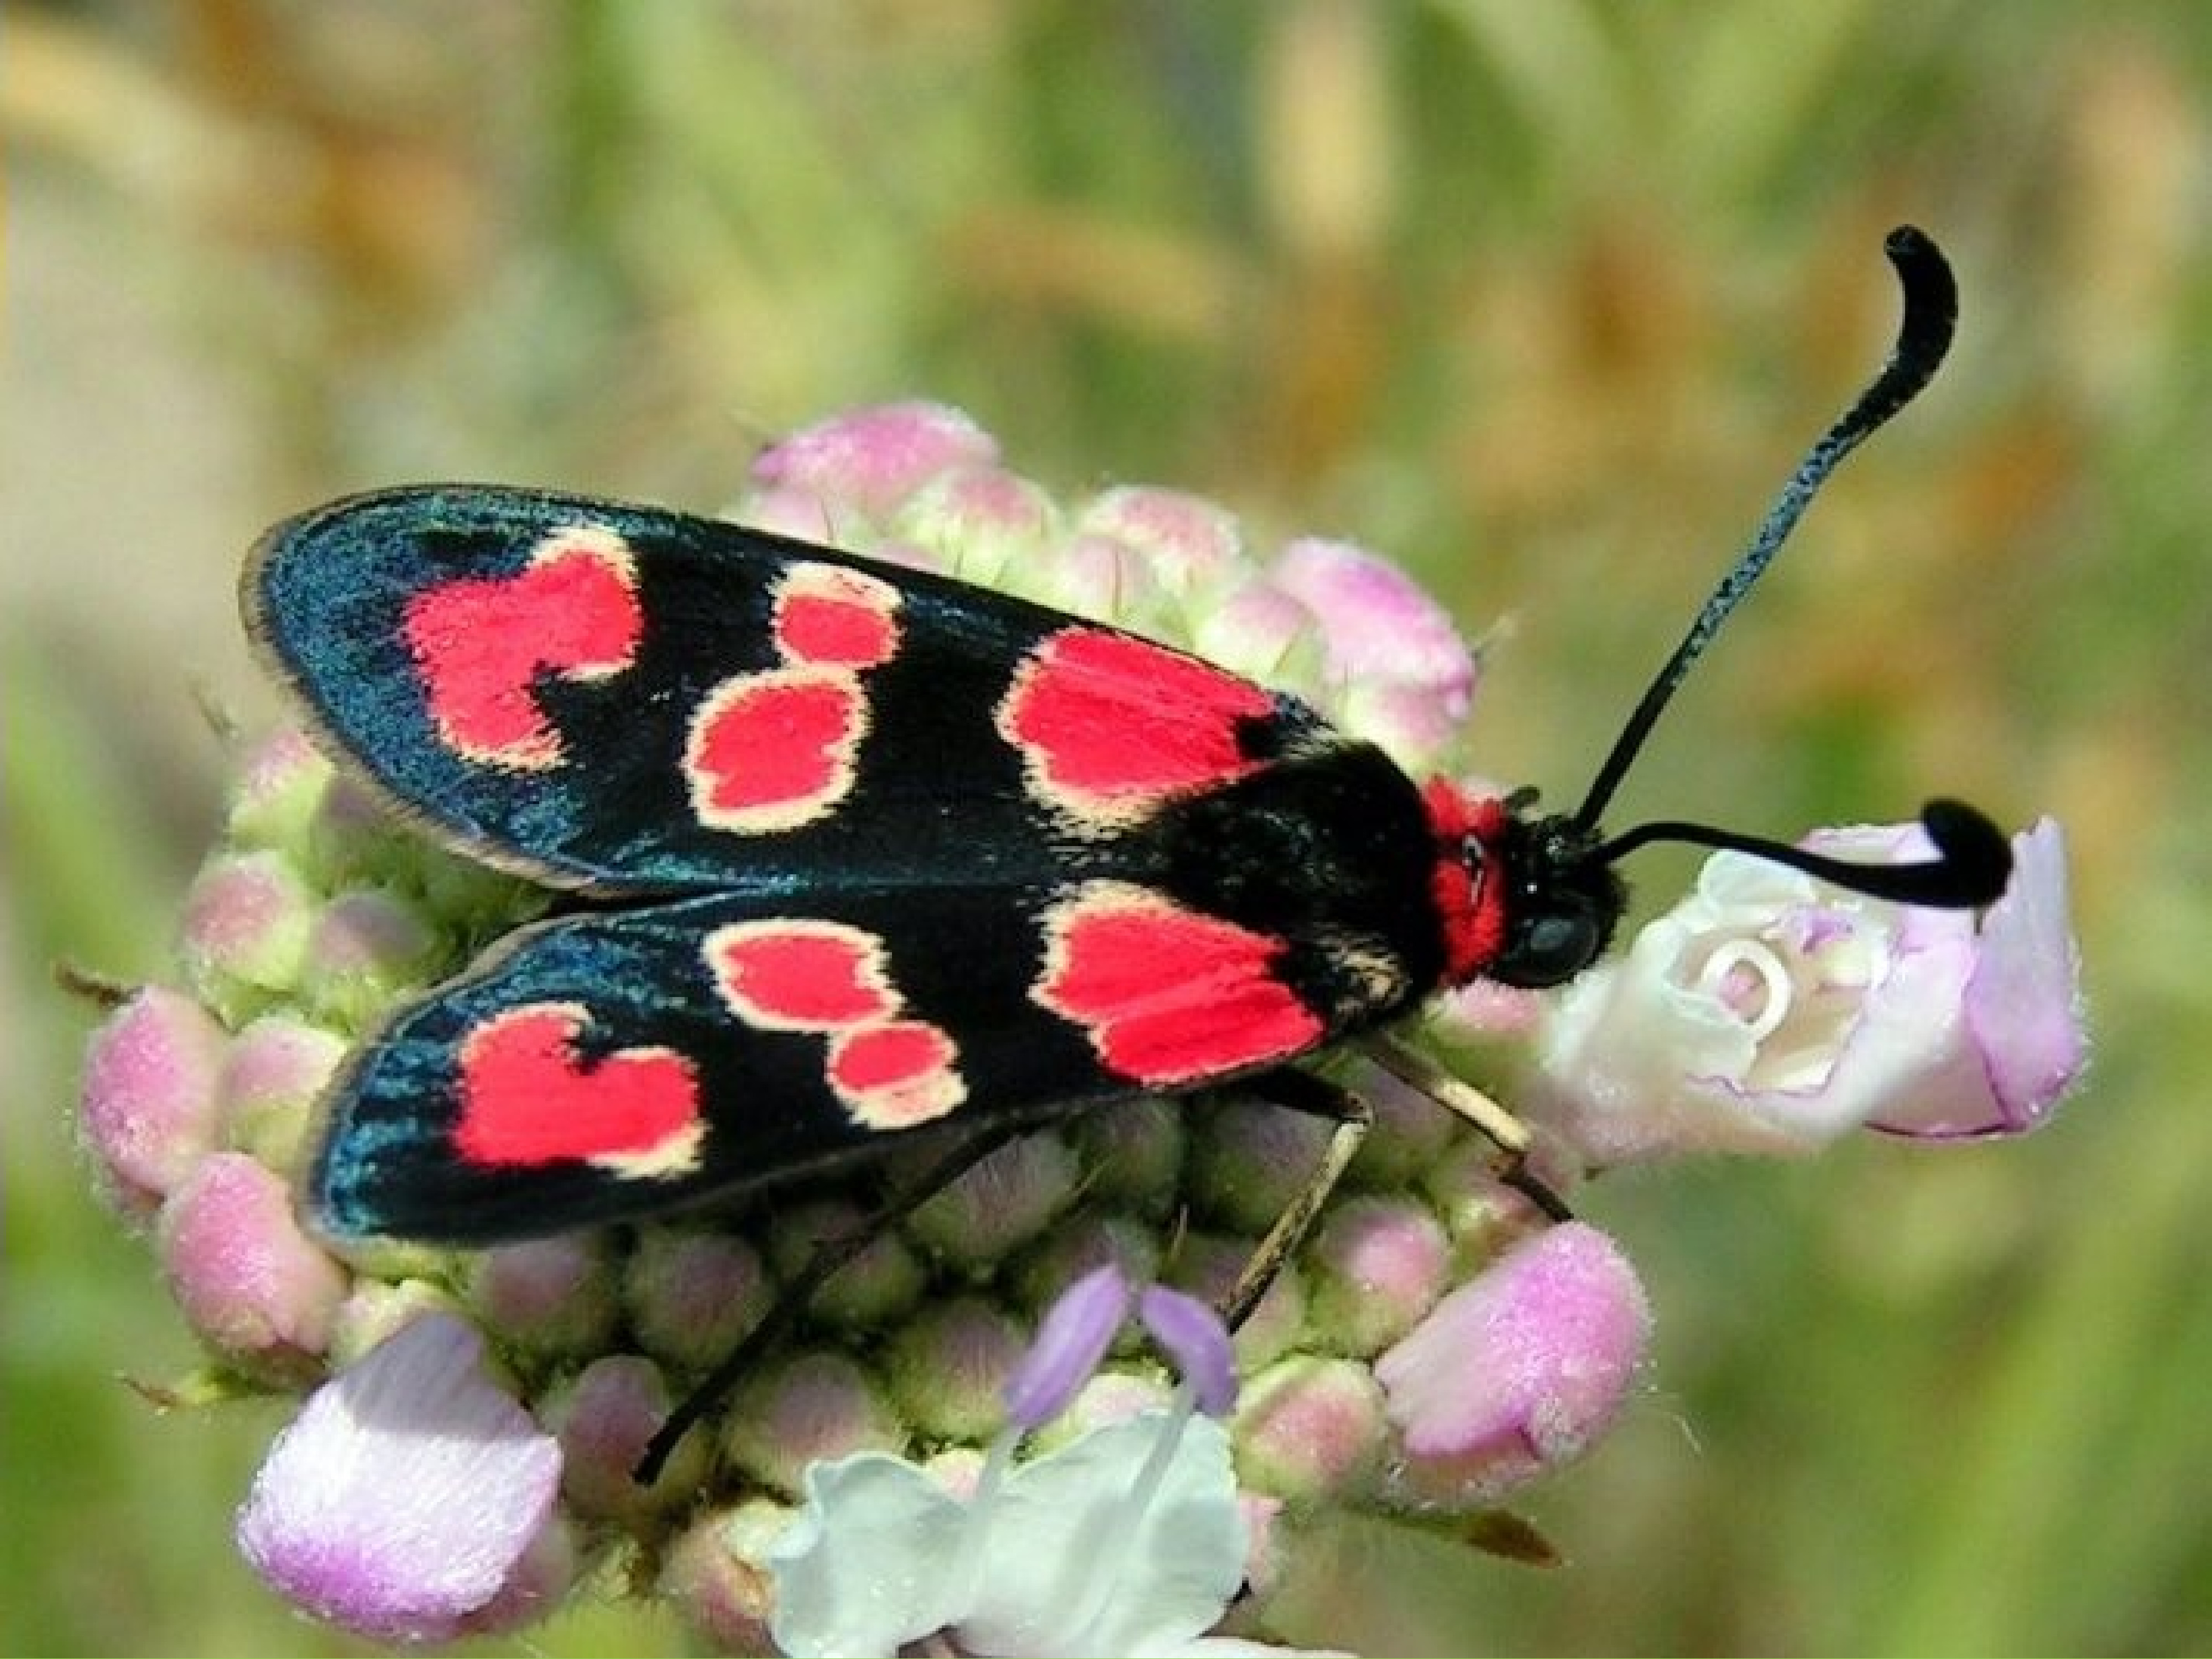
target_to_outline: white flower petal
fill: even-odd
[[[771,1631],[780,1650],[796,1659],[883,1656],[953,1623],[960,1612],[956,1569],[966,1522],[966,1508],[913,1465],[881,1453],[864,1453],[808,1468],[805,1506],[789,1528],[763,1553],[777,1585]]]
[[[988,1655],[1129,1654],[1176,1651],[1217,1624],[1242,1583],[1247,1541],[1225,1431],[1209,1418],[1188,1420],[1151,1501],[1133,1516],[1125,1502],[1168,1427],[1168,1413],[1152,1412],[1093,1432],[1010,1474],[994,1526],[994,1541],[975,1607],[957,1623],[962,1647]]]

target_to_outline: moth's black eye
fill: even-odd
[[[1589,908],[1578,904],[1539,912],[1525,919],[1497,960],[1486,970],[1488,977],[1520,988],[1545,988],[1560,984],[1587,969],[1604,950],[1609,930],[1604,919]]]

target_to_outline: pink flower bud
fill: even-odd
[[[420,1318],[316,1393],[271,1449],[238,1520],[238,1544],[249,1563],[279,1592],[312,1614],[383,1642],[445,1641],[459,1633],[468,1618],[489,1607],[512,1582],[541,1588],[550,1563],[533,1548],[550,1522],[560,1471],[559,1447],[481,1372],[482,1340],[466,1323],[441,1315]]]
[[[815,1291],[808,1303],[811,1316],[825,1323],[863,1327],[888,1321],[914,1304],[925,1285],[926,1274],[911,1246],[896,1229],[872,1227],[868,1206],[851,1199],[827,1198],[794,1206],[781,1212],[767,1242],[772,1267],[786,1280],[806,1270],[823,1244],[872,1232],[867,1245]]]
[[[310,738],[299,729],[284,729],[271,735],[247,758],[233,790],[226,823],[231,842],[243,848],[284,848],[300,845],[332,778],[333,767]]]
[[[1348,1084],[1372,1109],[1376,1121],[1352,1166],[1353,1180],[1363,1186],[1382,1191],[1398,1191],[1413,1183],[1453,1146],[1461,1120],[1431,1097],[1372,1064],[1362,1062]]]
[[[1404,1462],[1394,1481],[1405,1498],[1461,1508],[1480,1504],[1583,1454],[1609,1425],[1625,1398],[1648,1337],[1650,1317],[1644,1294],[1631,1265],[1606,1236],[1582,1223],[1567,1223],[1546,1229],[1516,1246],[1469,1284],[1449,1295],[1407,1337],[1378,1360],[1373,1371],[1387,1395],[1389,1418],[1401,1433]]]
[[[1193,1113],[1190,1185],[1203,1197],[1205,1218],[1230,1230],[1260,1236],[1304,1191],[1324,1152],[1333,1128],[1325,1121],[1253,1099],[1233,1095],[1200,1103]]]
[[[736,521],[752,527],[817,544],[841,545],[852,532],[852,527],[835,520],[823,500],[812,491],[799,486],[781,485],[750,490],[732,509],[730,516]]]
[[[927,551],[934,565],[966,581],[1022,586],[1053,542],[1057,531],[1058,510],[1051,496],[1031,481],[995,466],[971,466],[941,473],[924,484],[898,511],[889,527],[892,538]]]
[[[179,945],[179,956],[196,988],[218,1006],[245,994],[287,988],[295,981],[315,917],[315,901],[292,866],[276,854],[264,852],[216,858],[202,868],[187,896]]]
[[[1447,759],[1464,716],[1464,697],[1413,683],[1365,678],[1346,684],[1337,696],[1335,711],[1340,726],[1382,747],[1405,769],[1418,775],[1431,770]]]
[[[1198,653],[1226,668],[1273,686],[1297,688],[1320,684],[1321,663],[1320,635],[1315,617],[1301,601],[1269,581],[1254,580],[1205,604],[1193,618],[1193,646]]]
[[[1443,1229],[1425,1206],[1397,1197],[1363,1196],[1340,1201],[1327,1215],[1306,1252],[1312,1321],[1330,1335],[1332,1345],[1357,1354],[1373,1354],[1403,1334],[1431,1308],[1445,1289],[1451,1259]]]
[[[752,479],[760,488],[804,488],[825,501],[834,520],[837,503],[847,503],[871,517],[881,518],[929,478],[958,466],[994,464],[999,457],[997,443],[963,412],[945,405],[917,401],[887,404],[846,412],[796,433],[761,453],[751,467]]]
[[[1255,1307],[1233,1334],[1234,1350],[1240,1369],[1249,1376],[1267,1366],[1294,1346],[1312,1346],[1326,1334],[1311,1328],[1307,1278],[1298,1257],[1281,1266]],[[1226,1236],[1190,1230],[1177,1238],[1168,1276],[1173,1284],[1218,1306],[1225,1300],[1252,1258],[1257,1237]]]
[[[619,1310],[613,1274],[602,1239],[594,1232],[574,1232],[486,1249],[470,1259],[467,1296],[485,1326],[503,1341],[536,1353],[588,1353],[605,1344],[613,1331]]]
[[[1079,1115],[1069,1127],[1080,1166],[1082,1190],[1099,1206],[1121,1206],[1151,1214],[1174,1203],[1187,1143],[1184,1103],[1147,1096]]]
[[[1040,1314],[1070,1284],[1088,1271],[1110,1263],[1133,1283],[1151,1281],[1161,1266],[1161,1244],[1157,1231],[1129,1217],[1085,1210],[1048,1231],[1041,1241],[1022,1254],[1012,1282],[1016,1302]]]
[[[1021,1328],[995,1305],[975,1297],[927,1306],[896,1334],[886,1361],[887,1381],[895,1402],[920,1433],[955,1440],[987,1441],[1003,1425],[1007,1412],[1001,1393],[1024,1353],[1025,1338]]]
[[[666,1553],[659,1587],[712,1652],[732,1654],[765,1654],[774,1650],[767,1621],[774,1607],[774,1582],[760,1563],[769,1545],[789,1528],[792,1512],[781,1504],[757,1498],[728,1510],[708,1510],[686,1529]]]
[[[274,1169],[294,1167],[316,1102],[347,1052],[345,1041],[331,1031],[289,1017],[271,1015],[255,1020],[237,1035],[225,1056],[218,1091],[222,1120],[233,1145],[252,1154]]]
[[[1304,1354],[1279,1362],[1247,1381],[1232,1425],[1241,1482],[1251,1489],[1291,1501],[1351,1501],[1371,1491],[1380,1474],[1387,1433],[1383,1396],[1372,1371],[1356,1361]]]
[[[1009,573],[1008,588],[1059,609],[1123,626],[1141,625],[1158,597],[1149,567],[1139,555],[1121,543],[1096,535],[1075,535],[1054,548],[1030,569]]]
[[[283,1179],[243,1153],[216,1152],[204,1159],[165,1202],[159,1218],[161,1254],[171,1291],[198,1335],[232,1360],[276,1378],[295,1377],[310,1370],[328,1342],[333,1316],[347,1288],[347,1276],[338,1264],[301,1231],[295,1218],[289,1188]]]
[[[1352,543],[1303,538],[1285,546],[1270,573],[1275,583],[1303,601],[1321,622],[1332,677],[1349,682],[1374,677],[1400,682],[1435,696],[1454,722],[1466,717],[1476,682],[1477,663],[1447,613],[1401,569]]]
[[[721,1232],[653,1228],[641,1231],[626,1264],[622,1291],[633,1331],[647,1352],[672,1365],[697,1370],[711,1368],[757,1324],[775,1300],[775,1285],[753,1245],[744,1238]]]
[[[149,1217],[160,1202],[216,1144],[220,1114],[217,1083],[228,1037],[222,1027],[197,1001],[166,988],[148,986],[109,1015],[90,1040],[81,1088],[80,1123],[86,1146],[99,1161],[106,1189],[118,1209],[136,1218]]]
[[[962,1267],[987,1268],[1005,1261],[1041,1233],[1072,1202],[1080,1172],[1074,1153],[1060,1133],[1047,1130],[1023,1137],[994,1152],[915,1211],[906,1230],[926,1248]]]
[[[1205,498],[1165,489],[1121,486],[1103,491],[1083,507],[1078,518],[1078,531],[1109,538],[1131,548],[1146,562],[1152,582],[1163,591],[1186,598],[1235,573],[1242,559],[1242,538],[1235,515]]]
[[[801,1491],[807,1466],[864,1451],[896,1451],[902,1435],[872,1377],[843,1353],[810,1352],[756,1376],[742,1387],[725,1416],[724,1447],[731,1459],[763,1484],[794,1497]]]
[[[641,1486],[632,1477],[647,1445],[671,1413],[671,1391],[658,1367],[640,1355],[612,1354],[594,1358],[541,1407],[541,1414],[562,1444],[563,1493],[584,1519],[627,1521],[696,1492],[708,1455],[703,1437],[685,1436],[652,1486]]]
[[[337,896],[315,918],[300,961],[299,990],[306,1004],[318,1014],[340,1024],[358,1025],[387,1006],[402,993],[418,985],[443,951],[443,943],[417,908],[387,890],[360,889]]]

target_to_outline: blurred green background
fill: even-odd
[[[759,439],[853,402],[922,392],[963,404],[1049,483],[1165,482],[1218,495],[1270,535],[1312,529],[1361,538],[1415,567],[1476,630],[1510,617],[1479,710],[1479,764],[1569,797],[1797,450],[1872,367],[1894,317],[1880,234],[1911,218],[1947,244],[1966,294],[1962,344],[1939,386],[1833,486],[1786,567],[1688,690],[1618,813],[1698,815],[1770,832],[1907,811],[1932,787],[2069,828],[2100,1046],[2090,1086],[2033,1142],[1942,1152],[1868,1140],[1805,1166],[1721,1163],[1605,1182],[1586,1206],[1640,1261],[1661,1321],[1646,1386],[1612,1441],[1528,1506],[1571,1558],[1561,1571],[1389,1557],[1358,1531],[1338,1536],[1294,1588],[1301,1635],[1373,1651],[2154,1652],[2212,1649],[2212,9],[2142,3],[1045,3],[117,2],[11,7],[0,108],[11,162],[4,570],[6,1322],[0,1356],[0,1650],[74,1654],[355,1651],[285,1613],[233,1557],[227,1528],[276,1413],[160,1416],[116,1378],[168,1376],[191,1357],[144,1255],[91,1197],[68,1127],[86,1010],[53,988],[58,957],[126,975],[158,973],[169,915],[212,823],[226,757],[205,706],[254,728],[274,711],[238,640],[232,573],[264,522],[340,490],[437,475],[552,483],[710,507],[729,497]],[[507,1644],[514,1652],[683,1651],[674,1626],[609,1605]],[[1688,867],[1655,857],[1641,874],[1662,896]]]

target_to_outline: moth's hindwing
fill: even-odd
[[[451,485],[395,491],[337,503],[273,530],[250,562],[244,593],[252,632],[327,737],[429,833],[485,861],[576,891],[589,908],[521,930],[392,1019],[333,1087],[310,1196],[329,1230],[483,1243],[643,1212],[825,1165],[906,1128],[967,1115],[1018,1116],[1148,1091],[1190,1089],[1280,1062],[1418,1000],[1441,975],[1431,878],[1438,854],[1417,787],[1377,750],[1334,733],[1305,706],[1171,648],[967,585],[718,522],[579,497]]]

